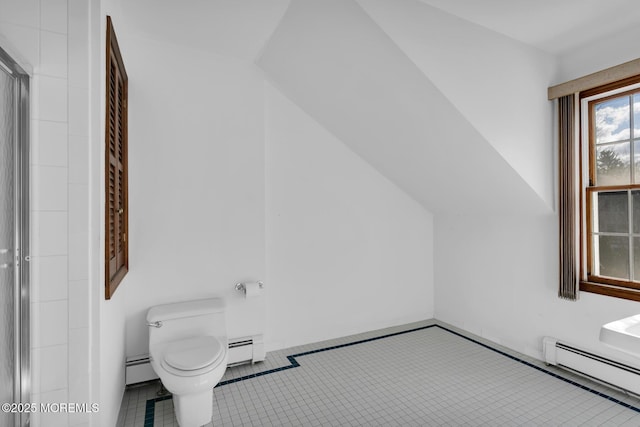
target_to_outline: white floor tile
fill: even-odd
[[[404,331],[422,327],[402,334],[402,326],[270,353],[265,363],[229,368],[218,388],[214,388],[213,424],[223,426],[371,426],[444,425],[465,426],[614,425],[618,423],[640,426],[640,400],[544,364],[528,357],[465,334],[447,325],[436,325],[432,323],[405,325]],[[121,410],[121,426],[143,426],[145,418],[153,420],[155,426],[175,425],[172,399],[156,397],[158,383],[149,386],[129,389],[125,394]],[[551,375],[551,371],[586,386],[587,390]],[[300,366],[284,369],[290,363],[286,356],[292,356]],[[265,373],[252,378],[242,378],[257,373]],[[606,393],[606,399],[594,392]]]

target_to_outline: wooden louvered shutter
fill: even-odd
[[[127,86],[128,80],[110,17],[107,17],[106,115],[105,144],[106,148],[105,161],[105,298],[109,300],[128,271],[128,206],[127,141]]]

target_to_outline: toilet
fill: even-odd
[[[177,422],[182,427],[199,427],[212,421],[213,389],[223,376],[226,369],[228,357],[228,345],[225,321],[225,302],[220,297],[200,300],[183,302],[153,306],[147,313],[147,324],[149,328],[149,345],[151,365],[167,390],[172,393]]]

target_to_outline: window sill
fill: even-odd
[[[640,301],[640,291],[628,288],[591,282],[581,281],[580,284],[580,291],[582,291],[604,295],[629,300]]]

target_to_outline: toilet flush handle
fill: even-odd
[[[162,323],[161,321],[157,321],[155,322],[147,323],[147,326],[152,327],[158,328],[162,327]]]

